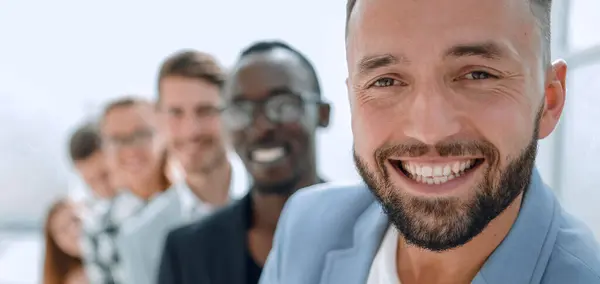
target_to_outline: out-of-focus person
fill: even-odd
[[[119,184],[124,188],[113,198],[98,230],[86,232],[86,238],[91,239],[91,247],[84,256],[86,268],[90,280],[93,284],[126,283],[125,277],[117,246],[117,242],[122,226],[145,208],[145,206],[171,186],[171,182],[167,175],[167,156],[163,137],[160,134],[154,104],[144,99],[133,97],[124,97],[111,102],[106,106],[100,120],[100,130],[102,141],[102,147],[107,159],[111,172],[115,174]]]
[[[91,190],[92,195],[97,199],[103,200],[107,200],[111,199],[115,196],[116,192],[115,184],[111,181],[110,171],[107,164],[106,159],[101,146],[101,139],[98,126],[95,122],[86,122],[78,127],[71,136],[69,143],[69,154],[75,168],[85,183]]]
[[[224,105],[221,93],[225,78],[224,70],[211,55],[196,51],[186,50],[177,52],[165,59],[158,74],[158,88],[157,109],[168,146],[170,165],[170,173],[174,174],[175,189],[165,193],[150,204],[138,215],[123,227],[118,241],[121,260],[128,284],[156,283],[161,256],[166,236],[170,230],[207,215],[248,190],[247,175],[237,155],[228,153],[220,115]]]
[[[279,215],[288,197],[300,188],[322,182],[317,172],[316,161],[316,129],[328,126],[330,106],[322,101],[320,85],[312,64],[298,51],[282,42],[258,42],[243,51],[226,82],[223,94],[227,103],[223,116],[235,149],[252,178],[250,193],[240,200],[200,221],[170,233],[167,239],[160,270],[159,283],[164,284],[208,283],[231,284],[254,284],[258,282],[262,267],[268,254]]]
[[[82,263],[80,241],[82,227],[81,222],[74,205],[69,199],[62,199],[52,205],[47,215],[44,232],[45,236],[45,252],[43,272],[43,284],[87,284],[88,282]]]
[[[111,199],[117,194],[117,185],[113,182],[114,174],[111,174],[102,147],[101,139],[97,123],[93,122],[87,122],[78,126],[71,136],[68,148],[71,160],[77,172],[84,182],[89,190],[85,198],[78,203],[77,209],[82,220],[83,230],[89,232],[98,231],[108,210]],[[83,255],[85,255],[93,248],[93,241],[84,233],[81,240]]]
[[[355,163],[364,183],[330,185],[303,190],[290,199],[280,221],[276,238],[261,280],[262,284],[340,283],[348,284],[428,283],[521,284],[600,283],[600,251],[596,240],[587,226],[565,211],[549,187],[545,185],[535,166],[538,142],[552,134],[560,119],[566,99],[567,64],[561,60],[551,61],[551,0],[425,0],[348,0],[347,4],[346,51],[348,69],[347,86],[351,113]]]

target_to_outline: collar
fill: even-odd
[[[525,193],[519,214],[509,233],[488,259],[473,281],[474,284],[534,283],[540,283],[543,273],[548,261],[558,234],[559,226],[557,219],[560,212],[560,206],[553,194],[540,178],[538,171],[534,168],[529,188]]]
[[[247,193],[250,182],[249,176],[238,155],[228,150],[227,156],[231,166],[231,176],[229,190],[228,190],[230,199],[235,200],[242,198]],[[173,174],[177,180],[174,186],[176,191],[178,192],[179,199],[184,215],[188,215],[188,213],[193,212],[199,208],[205,208],[209,211],[214,210],[213,206],[203,201],[193,193],[185,181],[182,173]]]

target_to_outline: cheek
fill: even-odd
[[[209,123],[208,123],[204,126],[208,134],[214,137],[218,137],[222,136],[224,132],[223,127],[223,126],[220,120],[216,120]]]
[[[519,111],[519,109],[513,106],[509,107],[501,107],[497,105],[487,109],[476,112],[471,115],[470,119],[484,138],[493,144],[497,148],[500,153],[501,157],[502,166],[506,166],[507,163],[519,156],[525,147],[530,143],[533,136],[534,123],[531,119],[531,115],[528,111]]]
[[[398,121],[399,117],[393,113],[389,113],[385,111],[377,111],[369,109],[369,107],[355,107],[352,108],[352,120],[351,124],[354,140],[354,148],[359,157],[369,162],[372,162],[375,150],[385,144],[392,137],[394,133],[401,133],[401,129],[394,125],[394,121]]]

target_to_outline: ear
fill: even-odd
[[[319,116],[318,125],[318,126],[324,128],[328,127],[330,121],[331,105],[327,103],[323,102],[318,105]]]
[[[564,107],[566,96],[566,87],[567,65],[564,60],[558,60],[553,63],[548,75],[549,78],[548,83],[545,88],[544,108],[541,115],[539,129],[539,140],[548,137],[556,127],[562,114]]]

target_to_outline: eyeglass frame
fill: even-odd
[[[252,125],[256,119],[258,109],[262,107],[263,114],[271,123],[279,125],[280,124],[295,122],[300,120],[305,113],[305,106],[312,104],[317,106],[325,104],[327,103],[320,98],[312,99],[308,99],[301,94],[310,94],[317,97],[317,93],[301,93],[289,91],[284,92],[279,92],[266,98],[258,100],[249,100],[245,99],[237,101],[242,101],[251,103],[253,109],[249,112],[245,112],[249,120],[242,125],[236,127],[228,126],[239,130]],[[292,121],[277,121],[270,117],[265,110],[265,105],[271,100],[278,97],[292,97],[298,100],[301,113],[299,117]],[[236,101],[228,101],[222,109],[221,112],[227,125],[227,110],[232,108]]]

